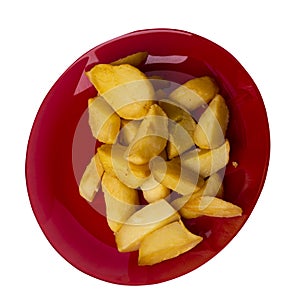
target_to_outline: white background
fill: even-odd
[[[0,171],[1,185],[0,224],[0,303],[186,303],[191,301],[201,303],[271,303],[300,303],[299,286],[300,257],[299,192],[299,85],[300,55],[298,2],[289,0],[281,1],[193,1],[189,0],[179,1],[99,1],[55,1],[12,0],[0,2],[0,28],[1,126]],[[224,47],[238,59],[254,79],[262,95],[268,112],[272,145],[270,165],[265,186],[255,209],[245,226],[229,245],[211,261],[193,272],[174,280],[157,285],[136,287],[120,286],[100,281],[86,275],[69,265],[50,245],[39,228],[31,209],[26,190],[24,173],[26,145],[32,124],[39,107],[47,92],[63,71],[85,52],[95,46],[112,38],[135,30],[155,27],[167,27],[187,30],[203,36]]]

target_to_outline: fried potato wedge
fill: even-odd
[[[142,165],[138,165],[130,163],[125,157],[126,147],[119,144],[111,145],[105,144],[100,146],[97,150],[98,155],[103,167],[106,172],[116,176],[128,187],[135,189],[141,186],[145,181],[150,174],[148,164]]]
[[[140,208],[138,194],[137,190],[128,187],[120,181],[117,177],[104,172],[102,179],[102,190],[104,194],[105,201],[106,207],[106,216],[108,224],[112,231],[117,232],[127,219]]]
[[[176,210],[180,210],[185,204],[190,202],[191,201],[196,201],[200,199],[204,196],[216,197],[220,197],[219,198],[223,196],[223,187],[222,180],[221,176],[217,173],[213,173],[207,180],[206,179],[202,187],[197,191],[193,193],[188,195],[184,195],[178,198],[171,202],[171,204]]]
[[[179,211],[182,216],[187,219],[196,218],[204,215],[214,217],[222,217],[226,218],[240,216],[242,215],[242,209],[238,206],[224,200],[215,197],[207,196],[199,196],[197,197],[195,196],[187,202]]]
[[[128,64],[137,67],[145,62],[148,56],[148,52],[136,52],[138,53],[131,54],[125,57],[119,59],[115,61],[111,62],[111,65],[115,65]]]
[[[159,155],[165,148],[167,143],[168,135],[168,120],[167,116],[164,112],[158,105],[155,104],[151,106],[149,111],[141,123],[134,139],[127,149],[127,159],[131,162],[135,164],[140,165],[148,163],[152,158]]]
[[[119,141],[122,145],[127,146],[133,141],[136,135],[141,122],[140,120],[130,120],[132,121],[124,120],[125,119],[121,120],[121,129],[119,135]]]
[[[116,140],[119,133],[121,122],[120,118],[106,101],[101,96],[97,96],[97,97],[89,99],[88,101],[89,123],[93,136],[101,142],[106,143],[113,144]]]
[[[202,237],[194,234],[189,231],[184,225],[181,221],[176,221],[160,228],[151,233],[144,238],[141,243],[139,250],[139,254],[138,263],[140,266],[147,265],[153,265],[176,257],[190,250],[199,244],[203,239]]]
[[[200,117],[198,123],[196,127],[193,135],[195,144],[199,147],[203,149],[214,149],[218,147],[223,144],[225,140],[225,136],[229,120],[229,112],[228,108],[224,99],[221,95],[217,94],[210,103],[204,112]]]
[[[165,161],[161,156],[156,158],[152,159],[149,165],[151,172],[153,176],[159,183],[172,190],[183,195],[187,195],[199,190],[205,181],[196,173],[194,171],[182,166],[180,162],[176,157],[169,161]]]
[[[196,149],[196,154],[194,150],[184,153],[181,157],[181,164],[185,167],[189,168],[190,170],[199,171],[200,175],[205,178],[225,167],[229,161],[230,145],[228,140],[225,140],[225,143],[219,147],[215,149],[209,150],[202,150]]]
[[[157,186],[152,189],[146,190],[143,191],[143,195],[145,199],[148,203],[153,203],[159,200],[167,197],[170,193],[170,189],[161,184],[158,184]]]
[[[162,108],[165,112],[170,120],[169,123],[169,140],[167,146],[167,153],[169,159],[173,158],[186,151],[195,145],[193,138],[196,126],[196,123],[192,116],[188,112],[172,102],[168,100],[161,100],[159,103]]]
[[[122,118],[131,120],[132,119],[141,119],[146,115],[150,107],[154,103],[153,101],[155,94],[153,87],[146,75],[132,65],[126,64],[117,65],[105,64],[97,64],[89,71],[85,73],[99,93],[117,113]]]
[[[145,237],[140,244],[138,262],[139,265],[153,265],[172,258],[176,257],[181,254],[188,251],[193,248],[201,242],[203,238],[190,232],[184,225],[181,221],[177,221],[166,225],[156,230]]]
[[[216,83],[212,78],[207,76],[204,76],[199,78],[194,78],[188,81],[174,90],[169,96],[170,99],[177,102],[177,103],[190,111],[194,110],[201,106],[206,105],[218,92],[218,87]]]
[[[92,202],[95,196],[99,189],[102,175],[103,175],[104,170],[100,163],[96,161],[97,155],[94,155],[85,169],[80,181],[79,186],[79,194],[89,202]]]
[[[224,193],[223,180],[223,179],[220,174],[216,172],[209,176],[207,180],[205,182],[202,188],[202,195],[205,196],[214,196],[220,198],[222,198]]]
[[[170,189],[166,187],[162,184],[158,183],[152,175],[149,176],[149,177],[140,187],[143,193],[143,195],[145,199],[148,203],[152,203],[164,198],[166,198],[170,193]]]
[[[141,242],[144,237],[155,230],[174,221],[179,220],[179,214],[171,206],[166,200],[161,200],[148,205],[147,205],[133,214],[128,219],[120,229],[119,231],[115,233],[115,238],[118,250],[121,252],[128,252],[138,250]]]

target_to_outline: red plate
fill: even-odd
[[[102,280],[119,284],[135,285],[152,284],[172,279],[194,270],[212,258],[226,246],[238,232],[251,214],[261,192],[266,176],[269,161],[270,143],[268,121],[262,98],[255,84],[247,72],[233,56],[215,43],[194,34],[183,31],[168,29],[152,29],[130,33],[102,44],[87,52],[68,68],[49,91],[40,108],[34,122],[28,144],[26,164],[27,187],[33,211],[42,230],[53,247],[71,264],[85,273]],[[159,74],[180,83],[196,76],[211,75],[216,79],[226,100],[230,110],[230,122],[228,132],[228,137],[231,144],[231,158],[225,174],[225,199],[242,207],[244,213],[241,217],[229,219],[219,219],[204,217],[188,222],[188,227],[191,231],[204,237],[204,241],[190,251],[175,258],[153,266],[137,266],[137,252],[129,253],[119,253],[116,248],[113,235],[107,225],[105,217],[99,208],[103,208],[103,197],[100,190],[96,200],[99,204],[88,204],[78,193],[78,181],[95,150],[95,142],[87,124],[87,99],[96,95],[94,87],[89,83],[84,73],[97,63],[107,63],[136,52],[146,50],[151,55],[142,68],[143,72]],[[230,164],[234,160],[239,164],[236,169]]]

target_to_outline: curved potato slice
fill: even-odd
[[[138,69],[128,64],[115,65],[105,64],[97,64],[89,71],[85,73],[95,87],[100,95],[103,96],[108,103],[118,114],[121,118],[128,119],[141,119],[146,115],[150,107],[154,103],[153,101],[155,94],[153,87],[151,83],[144,73],[143,73]]]

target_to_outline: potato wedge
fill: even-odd
[[[128,187],[121,182],[117,177],[104,172],[102,179],[102,190],[104,194],[105,201],[106,207],[106,215],[108,224],[112,231],[117,232],[127,219],[140,208],[138,194],[137,190]]]
[[[202,196],[212,196],[220,198],[224,197],[223,196],[224,189],[223,186],[223,177],[221,174],[217,173],[213,173],[212,175],[208,177],[208,178],[205,182],[204,186],[201,188],[203,189]]]
[[[119,133],[121,122],[120,118],[106,101],[101,96],[97,96],[97,97],[89,99],[88,101],[89,121],[89,125],[91,129],[93,136],[101,142],[106,143],[113,144],[116,140]]]
[[[165,112],[170,120],[169,123],[169,138],[167,146],[167,153],[169,159],[173,158],[186,151],[195,145],[193,138],[196,126],[196,123],[191,115],[186,111],[177,105],[172,102],[168,100],[161,100],[159,103],[162,108]]]
[[[150,233],[157,229],[174,221],[179,220],[179,214],[171,206],[166,200],[161,200],[148,205],[147,205],[135,213],[129,218],[115,235],[115,238],[118,250],[121,252],[128,252],[138,250],[138,249],[143,238]]]
[[[170,193],[170,189],[166,187],[162,184],[158,183],[152,175],[149,176],[149,177],[140,187],[143,193],[143,195],[145,199],[148,203],[152,203],[164,198],[166,198]]]
[[[200,197],[202,196],[189,200],[179,211],[182,216],[187,219],[196,218],[203,215],[215,217],[222,217],[226,218],[240,216],[242,215],[242,209],[238,206],[231,203],[215,197],[207,196]]]
[[[116,65],[116,66],[108,64],[98,64],[85,74],[93,84],[99,93],[117,113],[122,118],[131,120],[132,119],[141,119],[147,114],[150,107],[154,102],[153,101],[155,93],[151,83],[144,73],[143,73],[138,69],[133,66],[126,64]]]
[[[203,196],[218,197],[222,196],[223,194],[223,187],[222,180],[221,176],[217,173],[214,173],[206,180],[200,190],[188,195],[184,195],[178,198],[171,202],[171,205],[175,208],[173,209],[179,210],[187,203],[200,200]]]
[[[203,238],[190,232],[184,225],[181,221],[176,221],[162,227],[156,230],[145,237],[140,244],[138,262],[139,266],[146,265],[153,265],[172,258],[176,257],[181,254],[188,251],[193,248],[201,242]]]
[[[228,140],[225,140],[225,143],[219,147],[215,149],[209,150],[202,150],[196,149],[183,154],[181,157],[181,165],[193,171],[198,171],[203,178],[205,178],[225,167],[229,161],[230,145]]]
[[[167,143],[168,135],[168,120],[167,116],[164,112],[158,105],[155,104],[151,106],[149,111],[143,120],[140,125],[137,133],[134,139],[127,149],[127,159],[131,162],[135,164],[140,165],[148,163],[152,158],[160,154],[165,148]]]
[[[102,175],[103,175],[104,170],[103,168],[96,159],[97,155],[94,155],[85,169],[80,181],[79,186],[79,194],[89,202],[92,202],[95,196],[99,189]]]
[[[140,120],[130,120],[132,121],[124,120],[125,119],[121,120],[121,129],[119,135],[119,142],[124,146],[128,146],[134,139],[136,135],[141,122]]]
[[[120,181],[117,177],[105,172],[104,173],[102,179],[102,190],[104,190],[108,192],[111,196],[117,199],[122,202],[127,202],[127,203],[136,205],[139,204],[139,199],[137,190],[128,187]]]
[[[145,62],[148,56],[148,52],[136,52],[138,53],[131,54],[125,57],[119,59],[115,61],[111,62],[111,65],[115,65],[128,64],[136,67],[140,65]]]
[[[116,176],[128,187],[135,189],[141,186],[150,174],[148,164],[142,165],[138,165],[130,163],[125,157],[126,147],[119,144],[111,145],[107,144],[100,146],[97,150],[98,155],[103,167],[106,172]]]
[[[194,110],[201,106],[206,105],[217,93],[219,89],[215,82],[212,78],[207,76],[204,76],[199,78],[195,78],[188,81],[174,90],[169,96],[170,99],[177,102],[177,103],[190,111]]]
[[[166,187],[183,195],[187,195],[199,190],[205,181],[196,173],[194,171],[182,166],[180,162],[176,157],[169,161],[166,161],[160,157],[152,159],[149,165],[152,174],[155,179],[160,183]]]
[[[199,147],[203,149],[214,149],[222,145],[225,140],[225,136],[229,120],[229,112],[228,108],[224,99],[221,95],[217,94],[210,103],[208,107],[200,117],[198,123],[196,127],[193,135],[195,144]]]
[[[159,200],[167,197],[170,193],[170,189],[161,184],[158,184],[155,188],[143,191],[143,195],[145,199],[148,203],[153,203]]]

